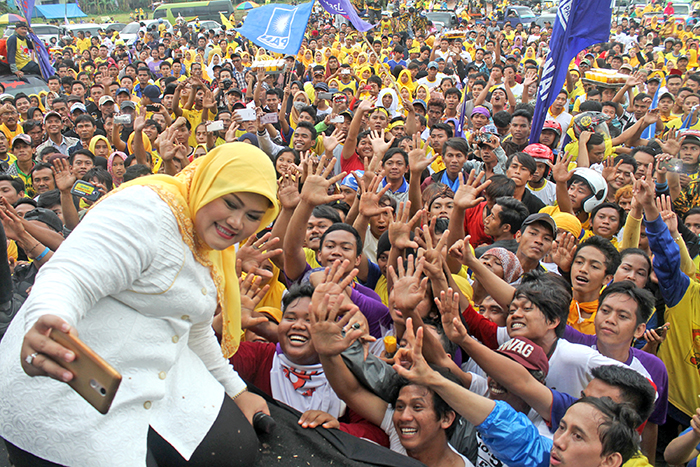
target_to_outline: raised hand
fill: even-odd
[[[552,261],[563,271],[570,271],[571,266],[577,247],[577,240],[570,232],[565,232],[562,236],[552,243],[552,247],[550,253]]]
[[[679,233],[678,226],[678,219],[676,214],[673,210],[673,204],[669,195],[662,195],[656,199],[656,205],[662,219],[667,226],[671,235],[674,239],[678,237]]]
[[[325,152],[332,153],[339,144],[344,144],[346,136],[344,132],[343,132],[338,128],[336,128],[331,135],[324,137],[323,141]]]
[[[570,179],[574,172],[569,172],[568,167],[573,157],[573,156],[568,153],[565,153],[558,157],[552,169],[552,176],[556,183],[566,183]]]
[[[297,167],[290,167],[287,172],[282,175],[278,181],[278,198],[283,209],[294,210],[300,202],[300,196],[298,186],[298,179],[299,173]]]
[[[426,147],[428,146],[421,147],[422,140],[416,132],[413,136],[414,149],[408,153],[410,172],[420,174],[437,159],[438,155],[434,154],[431,158],[426,158]]]
[[[205,89],[205,95],[202,102],[203,107],[209,109],[213,109],[215,110],[217,106],[215,97],[214,96],[210,89]]]
[[[365,189],[365,183],[363,179],[358,179],[358,183],[361,194],[359,208],[359,213],[366,218],[370,218],[378,215],[382,213],[391,213],[392,209],[391,207],[382,207],[379,205],[379,201],[383,195],[387,192],[390,187],[388,184],[377,192],[383,178],[383,171],[379,173],[381,174],[374,177]]]
[[[243,279],[239,278],[240,288],[241,310],[241,328],[245,330],[254,326],[268,322],[266,317],[254,311],[256,307],[270,288],[268,284],[261,288],[260,287],[262,279],[254,274],[249,274]]]
[[[232,119],[231,125],[226,132],[225,137],[225,141],[228,143],[234,142],[238,140],[236,133],[239,129],[240,128],[240,124]]]
[[[423,340],[423,334],[424,330],[421,326],[414,335],[413,329],[412,319],[408,318],[406,325],[406,331],[403,336],[407,343],[406,346],[398,350],[394,359],[396,363],[392,366],[399,375],[417,385],[429,386],[436,381],[437,373],[431,369],[422,354]]]
[[[653,165],[650,163],[646,175],[635,181],[633,191],[634,197],[636,197],[644,209],[650,206],[655,208],[655,204],[654,200],[655,196],[655,187],[652,183],[653,178],[652,177]]]
[[[375,107],[376,99],[377,98],[372,98],[365,100],[361,101],[359,105],[357,107],[357,111],[360,112],[366,112],[370,110]]]
[[[364,333],[359,326],[347,326],[354,314],[358,312],[359,308],[350,302],[344,294],[345,289],[350,285],[357,273],[357,269],[355,269],[343,279],[344,270],[349,266],[349,261],[345,260],[342,264],[337,259],[330,268],[326,268],[322,282],[316,286],[311,302],[309,315],[311,323],[310,330],[315,349],[319,355],[326,356],[338,355],[348,348],[353,342]],[[341,319],[338,319],[342,311],[344,314]]]
[[[460,318],[459,299],[459,294],[454,292],[452,288],[448,288],[447,293],[440,291],[440,298],[436,297],[434,299],[440,313],[444,331],[446,336],[454,343],[461,344],[467,337],[467,330]]]
[[[374,155],[381,159],[394,141],[396,137],[392,135],[391,139],[389,141],[385,141],[383,133],[378,131],[372,131],[370,135],[370,140],[373,149]]]
[[[399,311],[411,311],[425,298],[428,284],[428,277],[421,278],[423,271],[425,259],[422,258],[417,261],[417,265],[414,267],[413,255],[409,255],[406,261],[406,267],[404,271],[403,258],[399,256],[397,267],[398,271],[398,275],[391,264],[388,270],[393,286],[392,292],[395,309]]]
[[[675,155],[679,153],[681,145],[679,141],[679,129],[672,129],[665,134],[662,141],[657,138],[656,141],[660,146],[664,153]]]
[[[524,79],[523,80],[523,87],[526,88],[535,83],[539,80],[538,79],[536,72],[533,70],[529,70],[531,71],[528,71]]]
[[[422,209],[415,213],[413,217],[409,220],[411,203],[408,201],[398,205],[396,218],[390,222],[388,229],[388,235],[391,246],[400,250],[404,250],[408,248],[418,249],[419,245],[410,239],[410,234],[416,224],[420,219],[423,212]]]
[[[12,240],[19,241],[24,234],[25,230],[22,220],[9,202],[4,197],[0,197],[0,221],[2,224],[7,238]]]
[[[490,185],[491,180],[488,180],[482,184],[479,183],[483,178],[485,174],[482,172],[478,175],[476,175],[473,169],[469,174],[466,183],[462,172],[458,175],[459,179],[459,187],[454,196],[454,205],[462,209],[468,209],[479,205],[485,198],[478,196],[486,187]]]
[[[335,157],[329,159],[323,155],[315,171],[308,170],[310,172],[305,181],[301,193],[301,199],[311,205],[316,206],[332,202],[343,199],[344,195],[341,194],[329,195],[328,190],[331,185],[341,180],[345,177],[346,173],[344,172],[328,179],[332,172],[336,161]]]
[[[275,249],[280,240],[278,237],[271,238],[271,233],[269,232],[259,238],[254,235],[250,236],[246,242],[240,247],[236,254],[237,258],[241,263],[242,271],[248,274],[253,274],[270,279],[273,275],[272,272],[262,267],[266,261],[275,256],[282,254],[282,249],[279,248]]]
[[[144,129],[146,120],[144,116],[140,115],[134,119],[133,126],[134,131],[141,131]]]
[[[185,125],[186,119],[183,117],[178,117],[174,123],[158,136],[157,142],[160,149],[160,157],[165,161],[169,161],[175,158],[181,159],[186,157],[187,151],[185,145],[177,142],[176,130],[181,126]]]
[[[604,160],[603,163],[604,167],[602,173],[603,178],[609,183],[613,181],[616,177],[619,167],[624,161],[620,160],[616,165],[614,162],[614,158],[611,156]]]
[[[57,158],[53,162],[53,170],[56,187],[62,192],[70,191],[76,179],[71,170],[67,159]]]
[[[473,251],[470,245],[470,240],[471,236],[467,235],[463,240],[459,240],[452,245],[449,249],[448,254],[459,261],[464,265],[469,266],[479,261],[474,255]]]

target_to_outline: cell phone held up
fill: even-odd
[[[110,365],[89,347],[76,337],[52,328],[49,337],[62,346],[72,351],[76,355],[72,362],[58,361],[57,363],[73,374],[73,378],[67,384],[71,387],[89,403],[102,414],[107,413],[115,396],[122,379],[121,375]]]
[[[113,119],[113,124],[130,125],[131,123],[131,116],[127,114],[123,115],[115,115]]]
[[[660,163],[659,166],[660,169],[666,168],[667,172],[682,173],[683,171],[683,164],[681,159],[675,158],[671,158],[667,160]]]
[[[97,201],[101,195],[101,193],[98,188],[94,185],[90,183],[81,180],[77,180],[71,189],[71,194],[85,199],[89,201]]]

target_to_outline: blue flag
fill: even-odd
[[[681,125],[680,130],[686,130],[690,128],[694,115],[697,109],[697,106],[694,106],[686,119],[682,122],[682,127]]]
[[[333,15],[339,14],[351,22],[356,29],[361,32],[365,32],[373,28],[373,25],[362,20],[357,13],[354,7],[349,0],[319,0],[319,2],[327,12]]]
[[[650,142],[654,140],[657,129],[657,124],[647,126],[642,133],[641,138],[650,141]],[[658,107],[659,93],[661,86],[658,86],[653,97],[652,102],[650,105],[649,110],[656,109]]]
[[[271,51],[283,54],[296,55],[299,51],[313,5],[313,2],[294,6],[283,4],[273,4],[263,6],[250,10],[242,27],[237,29],[238,32],[259,46]]]
[[[537,143],[549,108],[564,85],[570,62],[580,51],[593,44],[609,41],[612,9],[610,0],[562,0],[559,5],[550,42],[550,50],[544,65],[538,91],[530,138],[530,143]]]

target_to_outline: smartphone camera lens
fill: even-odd
[[[102,396],[106,396],[107,393],[106,388],[103,387],[100,383],[93,379],[91,379],[90,382],[90,387],[97,392]]]

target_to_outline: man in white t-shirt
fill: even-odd
[[[471,335],[493,349],[515,337],[526,337],[541,347],[549,357],[549,372],[546,383],[548,387],[577,397],[592,378],[592,369],[605,365],[622,365],[621,363],[604,356],[593,348],[578,344],[573,344],[561,338],[566,328],[571,299],[570,286],[558,275],[537,273],[523,277],[522,283],[515,288],[507,284],[470,253],[462,260],[474,273],[474,277],[498,303],[504,309],[510,310],[505,327],[499,327],[485,318],[470,306],[463,312],[466,323]],[[641,368],[638,372],[651,380],[650,374]],[[454,245],[462,252],[468,251],[461,245]]]
[[[432,90],[440,85],[442,79],[446,76],[438,71],[438,63],[435,61],[431,61],[428,65],[427,71],[428,75],[416,81],[418,85],[422,84],[428,86],[429,90]]]

